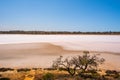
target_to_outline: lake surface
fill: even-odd
[[[50,67],[52,64],[53,60],[54,60],[61,55],[65,57],[79,55],[81,55],[82,52],[81,51],[87,50],[92,52],[92,51],[96,53],[101,53],[101,56],[106,59],[106,65],[107,67],[104,66],[104,68],[108,69],[113,69],[120,70],[120,64],[118,64],[120,60],[120,36],[118,35],[27,35],[9,34],[0,34],[0,63],[1,67]]]
[[[111,52],[120,53],[120,35],[24,35],[12,34],[14,35],[9,34],[9,35],[6,34],[2,35],[1,33],[0,38],[0,44],[11,44],[26,43],[37,43],[46,42],[51,43],[55,45],[59,45],[66,49],[79,50],[85,50],[96,51]]]

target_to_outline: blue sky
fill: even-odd
[[[120,31],[120,0],[0,0],[0,30],[32,30],[57,31]]]

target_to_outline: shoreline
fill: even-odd
[[[120,36],[120,34],[1,34],[0,32],[0,35],[97,35],[101,36],[99,35],[105,36],[103,35],[108,36],[106,35],[110,36],[108,35],[112,36],[117,35],[115,36]]]

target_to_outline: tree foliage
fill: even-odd
[[[87,51],[82,52],[84,53],[81,57],[80,55],[76,57],[73,57],[74,65],[77,65],[75,66],[79,67],[79,69],[83,71],[83,72],[87,70],[85,69],[93,69],[97,68],[99,64],[101,64],[106,60],[103,58],[99,58],[98,55],[100,54],[89,55],[91,54]]]
[[[61,56],[54,61],[53,63],[53,67],[57,69],[62,68],[60,67],[65,68],[66,72],[67,70],[68,72],[71,76],[74,76],[76,72],[76,70],[78,70],[82,72],[86,72],[84,71],[92,69],[97,69],[98,65],[102,64],[105,60],[104,58],[100,58],[99,59],[98,54],[90,55],[89,51],[84,51],[82,57],[81,55],[69,58],[63,59],[63,56]]]
[[[53,63],[53,67],[57,69],[61,68],[65,68],[66,72],[67,70],[68,72],[72,77],[75,73],[76,71],[76,64],[75,66],[72,60],[73,59],[69,59],[67,58],[63,60],[63,56],[60,56],[60,57],[56,59]]]

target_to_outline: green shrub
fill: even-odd
[[[43,80],[54,80],[54,75],[51,73],[45,73],[47,74],[43,75]]]
[[[101,77],[98,73],[94,72],[92,72],[92,73],[88,71],[89,72],[83,72],[79,73],[79,76],[85,79],[89,79],[88,78],[97,80]]]
[[[92,74],[90,73],[81,72],[80,74],[79,72],[79,76],[85,79],[90,78],[92,78]]]
[[[94,73],[93,75],[92,73],[92,78],[95,79],[99,79],[101,77],[98,73]]]

